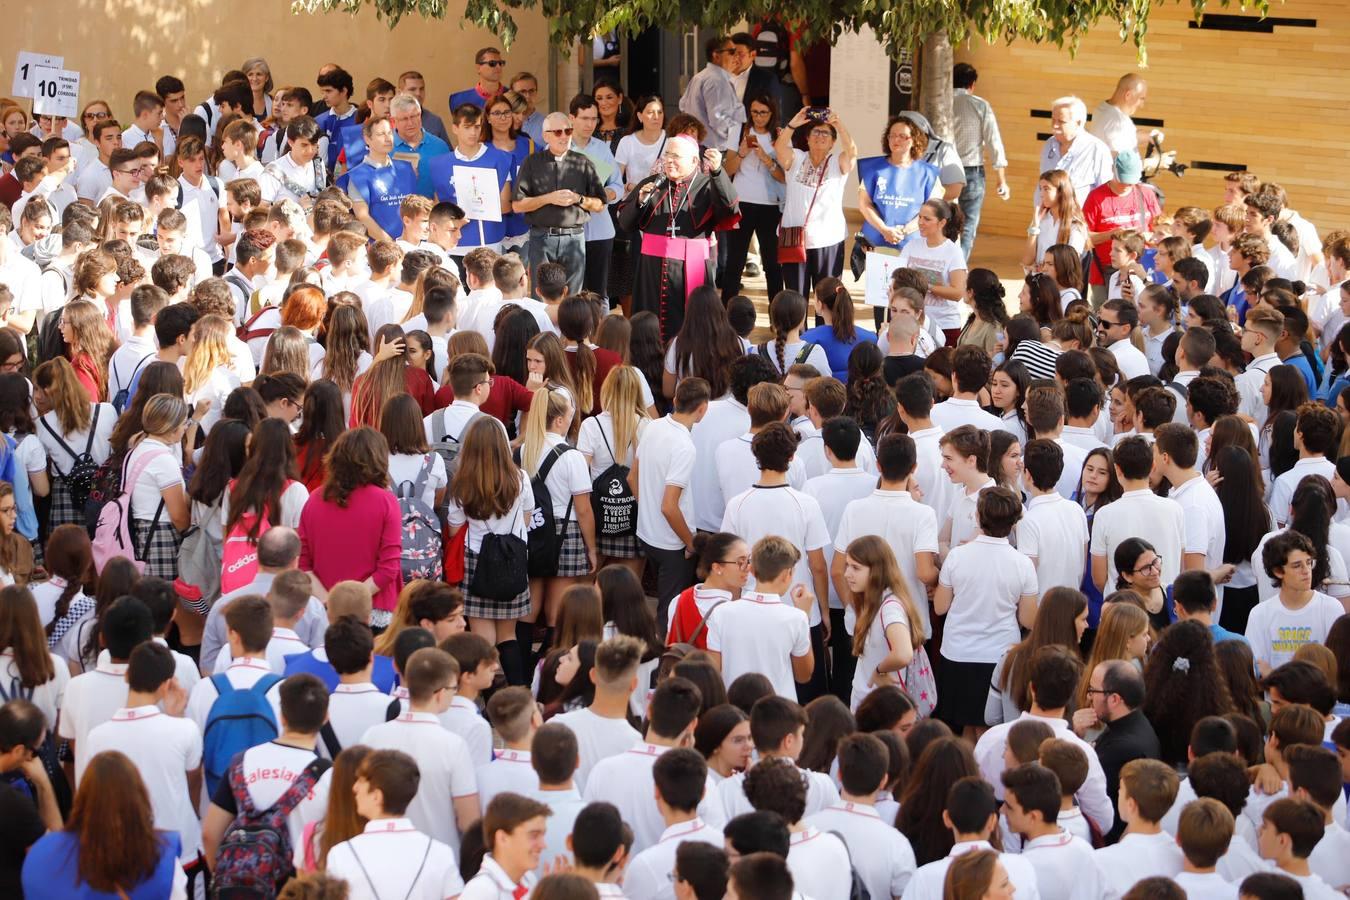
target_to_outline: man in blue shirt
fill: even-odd
[[[444,123],[440,117],[426,108],[426,94],[425,79],[420,71],[408,70],[400,75],[398,81],[398,93],[406,93],[412,95],[422,106],[422,121],[424,129],[449,144],[450,140]]]
[[[520,131],[534,141],[536,147],[542,147],[544,143],[543,130],[544,115],[537,107],[536,102],[539,90],[537,78],[531,72],[519,72],[510,81],[511,91],[521,96],[527,103],[525,115]]]
[[[334,66],[325,70],[317,79],[323,99],[328,108],[315,119],[328,138],[328,157],[326,161],[330,173],[336,171],[339,154],[345,143],[342,132],[359,128],[355,121],[356,106],[350,102],[354,89],[353,77],[342,68]]]
[[[500,51],[495,48],[487,47],[478,50],[474,57],[478,75],[478,82],[474,87],[450,94],[448,107],[452,112],[467,103],[483,108],[486,102],[504,91],[502,79],[506,62]]]
[[[391,102],[391,118],[396,134],[393,152],[394,158],[406,161],[413,165],[417,176],[417,193],[427,197],[434,196],[429,163],[433,158],[450,153],[450,148],[446,142],[425,131],[422,124],[420,103],[409,94],[399,94]]]
[[[1309,325],[1307,316],[1302,310],[1292,306],[1279,306],[1278,311],[1284,315],[1283,331],[1276,343],[1276,351],[1282,362],[1297,369],[1307,385],[1309,397],[1315,399],[1319,396],[1320,368],[1315,368],[1300,348],[1306,338]]]
[[[606,205],[613,205],[623,193],[623,180],[619,173],[619,168],[607,144],[592,137],[599,123],[598,105],[591,94],[579,94],[571,101],[569,108],[573,129],[571,148],[589,158],[605,189]],[[584,288],[608,299],[608,275],[615,231],[613,219],[606,210],[590,217],[585,224],[586,262],[583,280]]]
[[[482,141],[482,131],[485,123],[482,108],[469,104],[464,104],[452,110],[451,126],[457,146],[451,153],[434,158],[429,164],[435,198],[440,201],[449,201],[469,211],[469,217],[462,227],[457,247],[452,255],[461,257],[476,247],[487,246],[499,252],[501,242],[505,235],[504,213],[510,209],[510,182],[513,165],[510,155]],[[482,173],[483,179],[496,184],[497,217],[473,216],[473,211],[483,202],[491,203],[491,198],[460,197],[453,179],[456,171],[470,168],[488,170],[493,174]]]
[[[1177,620],[1193,619],[1209,629],[1215,643],[1229,640],[1246,641],[1242,634],[1231,631],[1213,621],[1217,602],[1215,585],[1209,572],[1199,569],[1182,572],[1178,575],[1171,588]],[[1225,617],[1232,623],[1240,622],[1245,624],[1248,609],[1240,610],[1235,606],[1225,611]],[[1241,600],[1235,600],[1236,604],[1241,605]]]
[[[337,184],[352,199],[356,218],[366,226],[368,234],[373,240],[396,240],[402,235],[403,227],[399,209],[403,199],[417,190],[417,176],[410,163],[390,158],[394,143],[394,134],[389,118],[372,116],[361,126],[368,150],[362,162],[338,179]]]

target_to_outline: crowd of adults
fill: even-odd
[[[249,59],[190,113],[179,77],[65,120],[0,103],[0,745],[0,891],[6,896],[721,900],[1125,900],[1335,898],[1350,885],[1350,614],[1350,231],[1316,232],[1277,183],[1233,172],[1213,208],[1162,209],[1133,120],[1148,86],[1130,74],[1091,116],[1077,96],[1056,100],[1034,192],[1016,314],[995,270],[970,266],[989,158],[1000,198],[1012,196],[997,122],[970,66],[957,66],[954,139],[911,112],[881,122],[879,155],[868,157],[822,100],[791,91],[798,57],[747,33],[716,40],[671,118],[658,97],[631,103],[605,79],[557,113],[536,109],[539,82],[491,47],[476,52],[477,83],[450,96],[448,125],[429,110],[421,73],[371,79],[361,103],[348,71],[329,64],[308,87],[275,85],[266,60]],[[862,245],[899,260],[868,330],[844,281],[844,179],[857,167]],[[770,286],[767,334],[740,287],[754,264]]]

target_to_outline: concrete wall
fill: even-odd
[[[354,17],[343,13],[292,15],[288,0],[95,0],[15,0],[0,32],[0,96],[9,94],[16,55],[21,50],[64,55],[66,68],[81,71],[81,103],[100,98],[109,101],[121,122],[130,122],[132,97],[138,89],[152,89],[157,77],[173,73],[185,81],[189,101],[194,105],[209,95],[223,72],[239,66],[246,57],[261,56],[268,60],[276,85],[299,84],[318,94],[314,80],[319,66],[334,61],[352,73],[357,88],[355,100],[363,100],[365,83],[377,76],[394,81],[403,70],[420,69],[427,79],[428,107],[445,117],[449,92],[471,86],[475,78],[473,54],[480,47],[501,44],[494,35],[461,25],[456,17],[461,6],[452,0],[450,17],[443,22],[407,17],[392,31],[367,10]],[[528,69],[541,78],[541,96],[547,97],[547,33],[538,14],[518,12],[519,37],[507,54],[507,73]]]

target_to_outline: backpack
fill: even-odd
[[[224,535],[221,548],[220,592],[227,594],[251,582],[257,574],[258,560],[256,539],[249,536],[255,521],[260,520],[258,531],[259,537],[271,527],[265,511],[259,512],[250,510],[244,513],[229,532]],[[235,483],[232,479],[226,490],[232,490]],[[282,493],[294,482],[288,480]]]
[[[596,537],[624,538],[636,534],[637,500],[633,495],[628,479],[630,468],[617,461],[602,427],[598,430],[614,462],[597,476],[592,485],[591,500],[596,526]]]
[[[1175,392],[1183,403],[1188,399],[1188,386],[1175,380],[1167,383],[1165,387]]]
[[[557,562],[561,546],[550,494],[546,484],[546,479],[557,460],[572,447],[560,443],[544,457],[536,473],[531,479],[531,487],[536,505],[531,516],[527,538],[528,552],[528,573],[530,577],[549,577],[556,574]],[[563,520],[564,524],[570,519],[573,501],[570,497]]]
[[[796,356],[788,365],[804,364],[813,350],[818,346],[815,342],[803,342],[803,346]],[[769,348],[773,341],[766,341],[758,346],[757,350],[759,355],[776,366],[775,360],[775,356],[771,354]],[[780,377],[785,376],[786,372],[780,373]]]
[[[134,367],[131,377],[121,389],[117,391],[111,400],[112,405],[119,414],[124,411],[130,398],[130,388],[144,365],[157,355],[153,352],[148,354]],[[122,380],[115,367],[109,362],[114,377],[120,384]]]
[[[478,597],[505,603],[512,600],[528,588],[528,546],[526,541],[509,531],[503,534],[488,532],[482,538],[473,577],[468,586],[468,592]],[[522,498],[517,497],[517,506],[511,510],[512,517],[519,514],[518,505]],[[465,531],[471,526],[467,521],[464,526]]]
[[[73,461],[69,470],[65,473],[57,472],[69,489],[73,506],[76,510],[83,508],[95,483],[99,468],[92,456],[92,447],[96,434],[101,405],[95,403],[86,444],[82,453],[76,454],[59,433],[55,431],[44,417],[39,419],[41,424]]]
[[[223,200],[224,189],[221,180],[217,177],[207,174],[202,176],[216,197],[218,204]],[[182,209],[185,199],[185,194],[182,183],[178,181],[177,188],[177,194],[175,204],[175,209]]]
[[[461,448],[461,440],[450,436],[446,427],[446,410],[442,408],[433,412],[431,418],[432,441],[430,443],[430,448],[441,456],[445,464],[448,484],[452,480],[458,468],[458,454]],[[472,423],[485,414],[480,411],[470,416],[464,425],[460,433],[462,437]]]
[[[229,783],[239,811],[221,841],[211,880],[211,897],[220,900],[224,898],[274,898],[282,886],[295,874],[288,817],[305,800],[328,767],[328,761],[317,759],[308,764],[276,803],[268,809],[260,810],[253,805],[243,771],[242,755],[230,765],[228,772]]]
[[[429,453],[424,458],[422,466],[415,480],[400,482],[395,488],[399,506],[402,526],[401,568],[405,584],[417,579],[442,580],[444,548],[439,520],[434,510],[428,506],[422,498],[434,462]]]
[[[197,586],[201,593],[201,600],[209,606],[221,597],[220,582],[222,570],[222,545],[212,538],[203,524],[197,524],[190,529],[180,546],[179,559],[179,579],[186,584]],[[218,502],[209,508],[207,515],[219,518],[220,506]]]
[[[214,795],[221,780],[229,774],[232,760],[243,751],[276,738],[279,733],[278,724],[265,694],[282,679],[275,673],[265,674],[249,689],[236,689],[224,672],[210,677],[219,695],[210,708],[203,734],[203,767],[208,795]]]
[[[103,505],[98,517],[92,540],[92,555],[96,571],[101,572],[106,564],[115,557],[126,557],[143,575],[145,564],[143,560],[154,531],[164,511],[165,503],[161,498],[139,553],[134,545],[131,525],[133,517],[132,498],[136,484],[152,460],[171,453],[166,449],[144,453],[128,474],[124,474],[121,481],[122,488],[118,496]],[[130,457],[129,453],[123,464],[124,469]]]
[[[254,326],[258,319],[266,312],[275,308],[267,305],[246,320],[242,325],[237,328],[237,338],[246,343],[252,339],[269,338],[281,326],[256,328]]]
[[[837,831],[832,830],[827,833],[837,838],[844,847],[849,859],[851,883],[850,887],[849,900],[871,900],[871,896],[852,859],[852,853],[842,834]]]
[[[60,328],[64,306],[46,314],[41,323],[36,343],[36,356],[39,363],[67,355],[68,346],[61,334]]]

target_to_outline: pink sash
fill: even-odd
[[[689,238],[672,237],[643,232],[641,252],[645,255],[681,261],[685,267],[685,296],[687,300],[692,291],[705,283],[706,264],[711,255],[709,239],[703,237]]]

